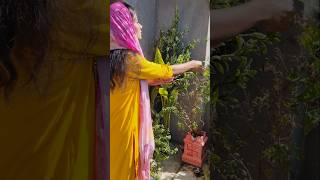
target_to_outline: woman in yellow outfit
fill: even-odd
[[[129,39],[134,38],[137,43],[141,36],[141,26],[138,22],[136,14],[132,7],[125,3],[118,3],[111,4],[110,14],[110,28],[111,34],[110,53],[109,58],[111,66],[111,76],[110,115],[110,164],[111,180],[127,180],[142,179],[138,173],[139,163],[139,126],[140,98],[140,80],[147,80],[151,81],[159,79],[166,79],[171,78],[175,75],[191,70],[197,71],[201,69],[202,63],[194,60],[184,64],[170,66],[153,63],[145,59],[139,50],[140,45],[136,44],[130,47],[130,43],[123,42],[128,40],[125,36],[126,33]]]
[[[94,62],[97,57],[106,56],[109,43],[107,27],[107,0],[58,0],[54,1],[44,0],[26,0],[22,1],[13,0],[0,2],[0,106],[0,180],[94,180],[95,104],[95,93]]]

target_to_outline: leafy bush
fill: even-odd
[[[209,159],[212,172],[215,171],[224,179],[253,179],[255,178],[251,171],[259,167],[255,164],[251,164],[241,153],[248,149],[251,136],[256,137],[255,142],[260,143],[256,154],[249,155],[252,157],[258,158],[264,168],[262,173],[265,178],[269,178],[279,171],[286,176],[289,170],[289,161],[291,157],[291,134],[294,127],[293,94],[294,85],[289,82],[287,78],[289,74],[286,70],[286,64],[281,56],[281,52],[276,51],[277,57],[268,59],[266,57],[270,51],[271,47],[280,42],[280,35],[276,33],[267,33],[260,31],[256,28],[252,28],[246,32],[241,34],[217,47],[212,48],[211,67],[213,74],[211,85],[212,103],[213,107],[217,109],[217,117],[211,127],[210,136],[214,138]],[[213,8],[225,8],[243,3],[246,0],[216,0],[218,1],[211,1]],[[273,75],[270,78],[272,81],[268,89],[260,88],[261,84],[255,80],[268,73]],[[259,123],[263,123],[259,118],[269,122],[269,129],[261,129]],[[245,128],[250,136],[244,138],[239,127]],[[254,86],[248,87],[252,82],[256,82]],[[254,58],[259,59],[259,63],[253,61]],[[270,130],[272,132],[264,132]]]
[[[198,130],[199,125],[197,124],[201,122],[201,116],[203,111],[201,108],[202,104],[209,101],[209,95],[210,91],[209,86],[209,77],[210,73],[208,69],[203,76],[199,76],[195,73],[191,72],[184,73],[182,76],[176,77],[173,83],[167,84],[152,88],[150,97],[153,117],[155,121],[154,128],[156,147],[152,169],[153,175],[155,178],[161,166],[162,161],[168,159],[170,155],[173,155],[177,150],[170,146],[170,141],[171,137],[169,134],[171,115],[174,114],[179,120],[180,127],[189,128],[194,131]],[[160,37],[156,45],[155,62],[161,64],[181,64],[190,61],[191,54],[190,52],[196,45],[197,41],[193,41],[185,43],[183,40],[188,31],[180,31],[179,26],[180,19],[178,9],[176,9],[175,18],[170,28],[166,31],[160,31]],[[191,106],[186,107],[184,104],[190,104]],[[189,103],[183,103],[186,99]],[[192,108],[189,112],[187,108]],[[196,117],[200,121],[196,122]]]
[[[319,126],[320,120],[320,81],[319,83],[320,75],[320,25],[313,22],[309,22],[304,28],[304,32],[300,38],[300,42],[302,46],[306,49],[307,53],[302,57],[304,62],[299,69],[291,74],[290,79],[298,84],[300,84],[304,87],[302,91],[297,94],[296,95],[299,102],[304,104],[306,117],[304,123],[304,131],[306,136],[314,127]]]
[[[155,89],[152,94],[156,96],[160,94],[161,104],[161,109],[159,113],[163,120],[165,127],[169,128],[170,124],[171,114],[174,114],[178,118],[180,127],[184,129],[196,132],[200,129],[200,124],[204,124],[201,117],[203,113],[203,105],[209,101],[209,69],[207,72],[202,76],[192,72],[188,72],[175,79],[174,83],[167,85],[162,85],[159,89]],[[185,43],[183,40],[188,31],[181,31],[179,28],[179,21],[180,21],[178,8],[176,11],[175,18],[171,27],[166,31],[160,31],[160,38],[157,44],[163,58],[163,61],[160,55],[158,58],[158,63],[175,64],[179,64],[187,62],[190,60],[191,55],[190,51],[194,48],[197,42],[196,40]],[[189,103],[182,103],[187,102]]]
[[[319,24],[309,21],[302,24],[296,24],[290,32],[296,36],[290,40],[299,39],[300,45],[296,42],[292,43],[297,51],[290,54],[285,54],[286,48],[276,48],[282,38],[277,34],[270,34],[261,32],[257,29],[253,28],[246,32],[219,46],[212,49],[211,63],[213,72],[212,91],[212,99],[213,107],[217,109],[217,117],[211,127],[211,135],[214,139],[215,146],[211,146],[210,161],[211,170],[217,172],[223,179],[256,179],[251,171],[259,167],[263,170],[258,178],[267,179],[286,179],[290,178],[292,162],[302,157],[302,152],[292,139],[294,129],[303,127],[305,135],[309,134],[311,130],[319,126],[320,118],[320,31]],[[244,0],[215,0],[210,2],[213,8],[220,8],[229,7],[246,1]],[[246,151],[253,141],[251,137],[255,137],[256,147],[255,154],[246,155],[259,160],[259,164],[254,164],[241,153]],[[240,136],[239,124],[250,133],[250,137]],[[261,77],[268,77],[268,86],[257,80],[266,79]],[[253,57],[259,59],[260,63],[253,63]],[[267,120],[262,130],[260,123]],[[295,32],[302,29],[302,34]],[[271,58],[268,53],[273,54]],[[221,117],[225,115],[229,118]]]
[[[154,121],[153,124],[154,135],[155,141],[155,145],[156,149],[155,149],[151,165],[151,176],[156,178],[158,177],[158,173],[161,169],[162,163],[163,161],[168,159],[170,156],[175,154],[178,150],[179,149],[171,147],[170,143],[171,137],[169,130],[157,121]]]

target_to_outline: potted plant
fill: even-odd
[[[180,128],[188,131],[184,137],[184,152],[182,158],[183,161],[198,167],[201,167],[203,162],[206,143],[208,139],[207,133],[202,130],[204,123],[203,119],[206,106],[210,98],[210,83],[209,79],[210,75],[210,71],[208,67],[202,74],[191,72],[186,73],[175,80],[173,85],[161,85],[163,86],[153,88],[151,95],[151,106],[153,107],[157,96],[160,95],[162,110],[159,115],[165,120],[167,119],[166,114],[170,115],[170,111],[163,111],[170,107],[179,120],[178,125]],[[155,61],[160,64],[164,64],[160,51],[156,48]],[[167,121],[164,121],[164,126],[168,125]],[[158,114],[153,111],[156,118]],[[168,89],[172,89],[169,94]],[[172,86],[175,88],[170,88]]]
[[[205,112],[206,106],[209,101],[209,89],[210,91],[209,82],[209,70],[207,69],[203,75],[194,74],[192,79],[190,79],[189,83],[189,87],[185,91],[181,92],[181,100],[178,106],[180,113],[179,121],[179,126],[187,131],[187,132],[184,138],[184,151],[182,157],[182,161],[188,163],[197,167],[202,167],[203,161],[205,157],[205,149],[208,138],[207,133],[203,129],[204,124],[203,117],[205,116]]]
[[[157,126],[154,126],[156,143],[156,152],[158,152],[159,158],[155,158],[156,164],[160,165],[162,160],[164,159],[161,150],[162,145],[165,143],[168,149],[174,149],[169,144],[171,136],[165,141],[161,138],[162,136],[160,129],[167,131],[170,134],[181,128],[176,129],[176,126],[170,127],[171,124],[175,124],[176,119],[181,119],[181,123],[183,121],[179,116],[184,116],[183,113],[185,108],[180,106],[182,104],[178,102],[179,97],[184,97],[184,93],[188,92],[190,86],[190,82],[196,77],[196,73],[190,72],[183,75],[177,78],[175,78],[174,83],[166,84],[161,83],[157,86],[152,87],[150,95],[153,119],[162,127],[157,130]],[[188,30],[181,31],[179,27],[179,13],[177,8],[176,13],[172,25],[168,30],[160,32],[160,37],[156,44],[156,48],[154,62],[161,64],[180,64],[189,61],[191,57],[191,50],[195,47],[198,40],[195,40],[188,42],[183,41],[184,37],[188,32]],[[194,124],[191,132],[196,132],[196,124]],[[178,136],[174,137],[178,139],[182,138]],[[192,133],[195,134],[199,134],[201,127],[199,128],[199,133]],[[206,95],[207,99],[209,99],[209,95]],[[197,107],[193,109],[197,112]],[[171,155],[177,151],[172,151]],[[183,103],[187,101],[179,101]],[[191,124],[187,120],[187,124]],[[206,74],[209,75],[209,70]],[[195,119],[190,117],[190,119],[196,120]],[[172,118],[174,121],[170,122]]]
[[[201,134],[196,135],[198,136],[194,136],[189,132],[188,132],[184,139],[184,151],[182,157],[182,161],[198,167],[202,167],[205,156],[205,146],[207,142],[208,138],[206,132],[202,131],[201,130]]]

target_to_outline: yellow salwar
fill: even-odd
[[[167,65],[162,65],[150,62],[138,55],[133,56],[129,55],[127,59],[127,74],[122,86],[116,86],[114,90],[111,90],[110,101],[110,149],[110,164],[111,180],[135,180],[137,176],[139,152],[138,140],[139,114],[140,80],[149,80],[161,78],[169,78],[173,76],[173,72],[171,67]]]
[[[15,88],[11,92],[8,101],[3,96],[3,90],[0,90],[0,180],[93,180],[94,166],[95,101],[95,82],[93,69],[94,61],[98,56],[107,56],[109,40],[109,34],[107,26],[107,1],[97,0],[60,0],[55,2],[57,7],[50,35],[52,39],[41,69],[37,76],[36,81],[29,81],[30,72],[24,68],[26,62],[32,62],[32,52],[38,50],[29,48],[27,44],[23,44],[17,39],[11,54],[12,58],[17,68],[18,78]]]

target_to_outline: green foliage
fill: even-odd
[[[157,49],[155,58],[155,62],[162,64],[178,64],[186,62],[190,60],[191,55],[190,51],[195,47],[196,41],[194,41],[187,43],[182,42],[187,31],[180,31],[179,27],[179,23],[180,19],[178,9],[176,9],[176,14],[173,22],[171,27],[166,31],[160,31],[160,37],[157,43]],[[178,98],[181,90],[186,90],[189,86],[189,82],[193,75],[189,73],[178,79],[173,84],[169,84],[161,85],[161,87],[156,87],[152,89],[153,100],[152,107],[155,107],[153,112],[154,116],[159,116],[166,128],[170,128],[171,114],[180,114],[177,106]],[[160,106],[160,109],[156,108]]]
[[[210,0],[210,8],[213,9],[219,9],[223,8],[230,7],[240,4],[247,1],[248,0]]]
[[[211,81],[212,107],[216,108],[224,115],[228,115],[230,120],[223,119],[223,120],[215,119],[211,127],[210,136],[214,138],[215,147],[212,145],[209,160],[212,170],[217,171],[220,176],[225,179],[254,179],[249,169],[258,168],[243,159],[241,153],[246,147],[249,137],[245,138],[239,135],[239,124],[250,132],[252,136],[256,136],[259,144],[261,161],[266,164],[265,173],[266,176],[274,174],[277,170],[286,175],[289,170],[289,160],[291,156],[289,149],[291,146],[291,134],[294,127],[294,118],[296,107],[295,97],[293,93],[296,89],[296,85],[289,82],[288,78],[289,74],[287,65],[279,51],[278,56],[271,59],[265,59],[269,51],[270,47],[280,42],[281,36],[276,33],[264,33],[255,28],[253,28],[248,31],[243,33],[211,50],[211,68],[213,71],[213,81]],[[266,73],[272,74],[272,87],[269,89],[259,89],[256,83],[256,90],[254,98],[247,86],[257,78],[257,75],[266,74]],[[212,2],[212,7],[217,8],[223,8],[233,6],[245,2],[242,0],[218,0]],[[262,113],[264,119],[269,121],[271,131],[267,133],[259,128],[258,122],[254,122]],[[257,68],[252,59],[259,59],[260,63],[263,68]],[[268,142],[264,141],[268,138]],[[231,124],[238,124],[234,126]]]
[[[269,147],[263,151],[263,157],[267,160],[276,168],[282,168],[280,169],[287,172],[289,171],[288,166],[289,163],[288,154],[290,154],[289,147],[287,144],[283,143],[278,143]]]
[[[214,107],[218,107],[219,112],[228,113],[231,118],[241,122],[257,140],[259,144],[259,151],[264,168],[263,172],[266,178],[272,179],[276,175],[282,174],[285,178],[290,172],[290,160],[302,158],[301,150],[296,147],[292,140],[292,128],[299,128],[303,125],[298,123],[296,119],[303,118],[303,124],[305,135],[319,125],[320,119],[320,27],[311,21],[302,25],[303,32],[299,40],[303,50],[296,52],[294,56],[285,54],[278,48],[274,48],[273,56],[267,59],[263,59],[269,48],[279,42],[281,38],[278,34],[270,34],[262,33],[254,28],[217,47],[212,49],[211,63],[214,74],[212,84],[212,102]],[[236,123],[231,121],[220,121],[214,118],[214,123],[210,129],[214,138],[215,147],[211,147],[211,152],[209,158],[212,169],[216,170],[224,179],[250,179],[250,169],[256,167],[242,158],[241,152],[247,145],[247,139],[240,136],[237,129],[230,124]],[[247,87],[252,82],[257,82],[258,76],[269,75],[271,81],[268,88],[256,88],[257,97],[252,97],[253,93]],[[215,8],[228,7],[241,2],[236,0],[224,1],[217,0]],[[258,118],[270,121],[265,133],[258,127]],[[260,69],[253,65],[252,56],[263,61]],[[259,83],[253,87],[259,87]]]
[[[235,180],[240,180],[238,179],[245,180],[250,180],[254,179],[251,177],[250,171],[247,168],[243,160],[240,155],[241,154],[236,153],[230,154],[231,157],[227,160],[220,159],[222,158],[216,154],[213,153],[210,157],[211,157],[210,165],[213,166],[217,167],[217,171],[221,176],[222,179]]]
[[[292,72],[290,80],[298,84],[303,87],[301,91],[296,94],[299,103],[304,104],[306,117],[304,123],[304,131],[306,136],[314,127],[319,126],[320,118],[320,81],[319,83],[320,75],[320,27],[313,22],[311,22],[306,26],[304,28],[304,32],[300,38],[300,42],[307,52],[303,57],[299,57],[304,61],[296,72]]]
[[[168,159],[171,155],[173,155],[178,151],[177,148],[172,148],[170,144],[171,136],[169,130],[164,127],[165,126],[161,124],[157,121],[154,121],[153,124],[153,128],[155,137],[155,145],[156,149],[155,149],[151,165],[151,176],[153,177],[157,177],[158,175],[159,170],[161,169],[162,163],[163,161]]]
[[[173,82],[175,83],[163,85],[152,90],[153,92],[155,102],[160,101],[161,106],[158,115],[162,118],[165,127],[170,128],[171,113],[178,117],[180,127],[193,131],[197,131],[199,128],[199,123],[196,122],[197,119],[201,124],[201,116],[203,112],[202,104],[209,101],[209,69],[203,76],[192,72],[185,73]],[[176,9],[176,14],[171,27],[166,31],[161,31],[159,40],[156,46],[160,49],[156,53],[156,62],[166,64],[181,64],[190,61],[191,54],[190,52],[195,46],[197,42],[196,40],[186,43],[183,41],[184,37],[188,32],[187,30],[181,31],[179,25],[180,18],[178,9]],[[191,102],[186,106],[179,101]],[[155,110],[153,114],[157,114]],[[202,95],[198,92],[204,93]]]
[[[160,31],[160,37],[158,42],[157,45],[163,57],[165,63],[174,64],[180,64],[186,62],[190,60],[191,55],[190,51],[194,48],[197,42],[196,40],[189,42],[185,43],[184,40],[185,35],[189,32],[186,30],[181,31],[179,27],[180,18],[178,9],[176,9],[175,17],[171,26],[167,31]]]
[[[192,72],[185,73],[175,79],[173,83],[161,85],[157,87],[153,87],[151,90],[151,103],[153,118],[155,121],[154,130],[156,145],[156,150],[152,167],[153,177],[155,177],[161,166],[162,161],[166,160],[168,157],[176,152],[169,144],[171,137],[169,134],[171,115],[174,114],[179,120],[181,127],[193,131],[197,131],[199,128],[199,121],[201,124],[201,118],[203,110],[201,105],[209,101],[209,96],[210,90],[209,83],[209,77],[210,73],[208,69],[202,76]],[[161,64],[181,64],[190,61],[191,51],[196,45],[197,41],[193,41],[185,43],[183,40],[188,31],[181,31],[179,28],[179,21],[180,21],[178,8],[177,8],[174,20],[171,27],[166,31],[160,31],[160,37],[157,43],[157,47],[155,55],[155,62]],[[191,103],[181,103],[187,101]],[[184,105],[186,104],[190,105],[187,107]]]
[[[195,136],[199,135],[202,127],[204,126],[204,121],[202,120],[206,109],[205,106],[210,100],[210,72],[208,68],[203,75],[194,75],[190,84],[189,88],[185,90],[180,90],[180,97],[182,102],[189,102],[187,103],[178,103],[177,106],[179,113],[176,114],[179,120],[178,125],[181,128],[189,131]]]
[[[233,93],[239,88],[246,89],[247,84],[250,79],[254,78],[257,72],[256,70],[252,68],[252,63],[253,61],[252,56],[256,54],[265,55],[267,52],[267,46],[268,46],[279,41],[278,35],[274,34],[265,35],[265,34],[258,32],[254,29],[253,29],[246,34],[240,34],[230,41],[212,49],[211,65],[214,72],[214,74],[222,75],[214,79],[212,91],[213,96],[213,100],[211,102],[215,105],[219,104],[224,106],[224,102],[239,102],[235,99],[231,98]],[[227,91],[224,90],[227,88]],[[224,91],[221,91],[222,88]]]

